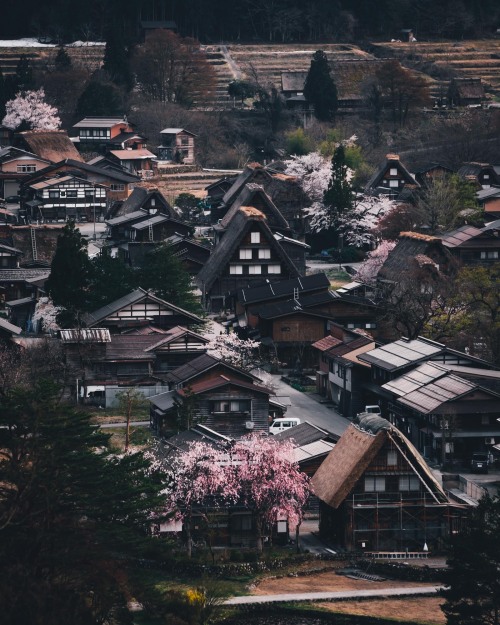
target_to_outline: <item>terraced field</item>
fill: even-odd
[[[424,71],[430,71],[437,74],[449,74],[464,78],[481,78],[487,92],[490,98],[500,97],[500,39],[455,42],[417,42],[412,44],[396,42],[392,43],[377,44],[373,46],[378,56],[394,57],[399,59],[403,65],[407,63],[413,66],[421,66]],[[437,81],[447,83],[448,81]]]
[[[0,47],[0,68],[4,76],[15,72],[19,60],[23,55],[27,57],[34,67],[43,67],[52,68],[57,51],[55,47],[26,48],[20,47],[12,47],[6,48]],[[82,67],[91,72],[100,67],[102,63],[104,54],[104,44],[96,46],[89,46],[67,47],[66,50],[70,56],[74,65]]]

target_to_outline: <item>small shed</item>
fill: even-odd
[[[481,104],[485,98],[485,92],[480,78],[453,78],[449,86],[448,93],[448,99],[451,106],[476,106]]]

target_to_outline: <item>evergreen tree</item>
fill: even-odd
[[[137,279],[132,270],[119,258],[112,258],[109,254],[103,253],[91,260],[92,269],[89,293],[89,305],[91,310],[95,310],[122,297],[136,288]]]
[[[304,95],[307,101],[313,105],[316,118],[321,121],[331,121],[334,117],[338,107],[338,102],[337,89],[334,81],[330,73],[330,69],[327,57],[324,51],[318,50],[312,57],[310,68],[307,75],[304,87]]]
[[[56,251],[51,266],[51,272],[46,284],[47,291],[55,305],[65,309],[58,317],[58,323],[64,327],[70,327],[75,324],[79,324],[79,318],[82,313],[90,310],[91,306],[89,297],[92,275],[92,265],[87,253],[87,242],[71,220],[64,228],[62,234],[58,237]]]
[[[19,90],[24,91],[30,90],[34,88],[34,84],[33,71],[31,64],[27,56],[23,54],[20,58],[17,65],[16,70],[16,78],[17,86]]]
[[[448,625],[500,625],[500,499],[497,495],[494,499],[487,497],[482,499],[477,508],[473,510],[468,526],[465,531],[456,536],[452,542],[448,562],[448,568],[443,579],[447,587],[442,593],[446,601],[442,608],[447,618]]]
[[[122,30],[116,27],[116,23],[107,29],[103,68],[109,75],[112,81],[118,85],[124,87],[127,91],[131,89],[133,85],[133,80],[130,65],[130,55]]]
[[[122,91],[114,84],[110,82],[103,82],[99,80],[92,80],[81,94],[77,102],[75,114],[79,117],[92,116],[123,115],[124,111],[124,105]]]
[[[63,46],[60,46],[54,61],[56,71],[61,72],[65,72],[72,68],[72,63],[71,59],[69,55]]]
[[[332,176],[327,189],[324,194],[323,201],[326,208],[330,228],[334,229],[338,235],[343,235],[343,225],[347,220],[348,215],[353,211],[353,194],[349,179],[349,169],[347,165],[344,145],[340,144],[335,150],[332,158],[331,165]]]
[[[3,625],[26,623],[33,625],[59,624],[92,625],[105,622],[128,623],[127,600],[140,590],[130,570],[137,557],[144,557],[144,549],[151,543],[148,534],[151,520],[164,502],[159,494],[164,485],[149,472],[149,465],[140,454],[126,455],[120,459],[109,454],[107,447],[109,436],[101,433],[98,427],[89,423],[89,416],[59,401],[59,390],[50,382],[40,381],[32,391],[16,389],[0,399],[0,444],[2,451],[0,462],[0,599]],[[148,558],[162,550],[163,560],[166,552],[156,539],[153,547],[149,546]]]
[[[179,259],[173,255],[168,246],[162,245],[147,255],[140,271],[140,286],[153,292],[159,297],[173,304],[196,314],[201,313],[201,306],[198,299],[192,291],[191,278]]]

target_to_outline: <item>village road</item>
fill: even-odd
[[[302,422],[307,421],[336,435],[341,436],[350,423],[347,419],[341,416],[335,409],[328,405],[320,403],[316,399],[305,393],[296,390],[281,380],[280,375],[272,375],[273,382],[278,402],[283,400],[280,398],[290,397],[290,404],[287,408],[286,417],[296,417],[300,418]]]
[[[444,586],[425,586],[421,587],[403,587],[368,590],[361,590],[326,592],[296,593],[272,595],[246,596],[234,597],[225,601],[225,604],[230,605],[259,604],[298,601],[311,601],[340,600],[360,598],[397,597],[435,594]]]

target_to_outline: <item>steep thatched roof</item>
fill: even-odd
[[[289,224],[273,202],[262,186],[252,183],[246,183],[240,191],[240,192],[234,200],[231,207],[222,220],[220,226],[226,229],[234,216],[241,208],[248,208],[252,207],[264,214],[267,219],[267,223],[271,230],[279,229],[282,230],[289,230]]]
[[[427,268],[437,272],[446,268],[446,264],[453,261],[449,252],[442,244],[441,238],[412,232],[402,232],[400,236],[397,245],[390,253],[378,273],[376,278],[397,283],[401,280],[402,275],[412,274],[420,269]]]
[[[33,130],[29,131],[21,132],[20,135],[31,151],[36,155],[55,163],[65,159],[72,159],[83,163],[83,159],[71,141],[66,131],[62,130]]]
[[[296,277],[300,274],[293,262],[276,240],[268,226],[264,215],[255,209],[251,209],[247,207],[241,207],[233,216],[222,239],[217,245],[207,262],[197,275],[196,280],[199,287],[203,290],[210,290],[216,280],[223,272],[239,244],[252,228],[257,228],[261,232],[266,243],[278,256],[291,277]]]
[[[405,184],[415,185],[416,188],[420,186],[408,170],[400,160],[399,155],[390,153],[386,155],[385,161],[381,163],[371,178],[367,183],[365,187],[365,191],[368,192],[372,191],[379,186],[389,170],[394,168],[398,171],[396,176],[389,176],[389,178],[396,178],[404,180]],[[399,189],[389,188],[387,189],[391,191],[396,191]]]
[[[366,413],[359,418],[359,422],[350,425],[313,477],[312,484],[316,496],[324,502],[334,508],[338,508],[348,496],[385,444],[389,441],[395,446],[419,478],[425,489],[437,503],[447,503],[447,498],[441,486],[434,477],[423,458],[415,447],[399,430],[386,420],[380,417]]]

